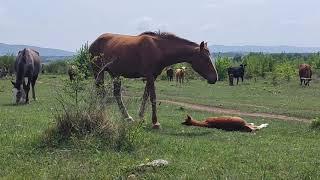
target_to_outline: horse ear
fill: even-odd
[[[208,44],[206,41],[205,43],[205,47],[209,47],[207,46]]]
[[[35,50],[32,50],[38,55],[39,57],[39,52]]]
[[[203,51],[205,46],[205,43],[202,41],[200,44],[200,51]]]
[[[187,115],[187,119],[190,120],[192,120],[192,117],[189,115]]]

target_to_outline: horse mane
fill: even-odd
[[[158,31],[154,32],[150,31],[146,31],[140,34],[139,35],[139,36],[146,35],[147,35],[160,38],[162,39],[171,40],[176,40],[181,41],[190,45],[191,45],[195,46],[193,45],[200,46],[196,43],[183,38],[179,37],[172,33],[166,32],[162,32]]]

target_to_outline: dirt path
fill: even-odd
[[[308,119],[301,118],[295,117],[291,117],[283,115],[272,114],[266,113],[257,113],[243,112],[239,110],[227,109],[215,107],[204,105],[188,103],[184,102],[180,102],[168,100],[159,100],[160,102],[165,103],[181,106],[182,106],[189,109],[201,111],[212,112],[222,114],[229,114],[243,116],[258,117],[267,118],[284,120],[289,121],[309,122],[311,121]]]

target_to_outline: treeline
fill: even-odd
[[[218,71],[220,80],[223,80],[227,78],[227,68],[231,66],[236,66],[240,64],[246,64],[245,75],[246,78],[250,79],[252,78],[256,80],[258,78],[269,78],[275,82],[279,80],[285,80],[289,81],[298,75],[298,65],[304,63],[310,64],[314,70],[320,68],[320,53],[308,54],[286,54],[284,53],[278,54],[251,53],[244,56],[237,56],[233,58],[223,57],[216,57],[216,67]]]
[[[1,72],[4,72],[9,74],[10,75],[14,73],[14,69],[15,57],[13,54],[8,55],[0,56],[0,68]]]

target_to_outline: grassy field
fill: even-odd
[[[55,124],[52,113],[55,106],[55,86],[63,84],[61,80],[67,77],[45,75],[40,77],[37,87],[38,101],[24,106],[12,106],[11,83],[7,80],[0,80],[0,177],[7,179],[43,179],[70,178],[93,179],[119,179],[127,177],[135,166],[156,159],[167,159],[170,164],[166,167],[137,173],[139,178],[154,179],[294,179],[320,179],[318,168],[320,164],[319,152],[320,146],[319,141],[320,133],[310,129],[308,123],[294,122],[244,117],[248,122],[261,123],[270,123],[269,127],[254,134],[235,132],[226,132],[220,130],[181,126],[181,122],[188,113],[198,120],[215,114],[193,111],[162,103],[158,110],[158,116],[162,126],[161,130],[150,130],[150,107],[140,136],[141,140],[133,151],[121,151],[105,148],[90,138],[71,141],[56,148],[41,147],[41,138],[45,130]],[[301,88],[294,82],[277,87],[273,87],[262,82],[255,83],[250,81],[237,87],[230,87],[225,83],[219,83],[215,85],[208,85],[203,82],[192,81],[184,87],[175,87],[174,83],[170,84],[161,81],[156,84],[159,98],[165,98],[239,109],[248,111],[271,112],[309,118],[319,116],[317,109],[320,104],[316,99],[319,95],[319,84],[313,84],[307,88]],[[126,80],[125,85],[125,94],[141,96],[142,82]],[[129,98],[125,100],[133,117],[137,119],[138,100],[134,98]],[[252,107],[254,106],[262,106],[266,108]],[[117,113],[116,109],[111,111]]]
[[[298,80],[293,80],[289,82],[284,82],[277,86],[272,86],[268,80],[260,80],[256,82],[252,80],[246,80],[237,86],[229,86],[227,81],[217,83],[214,85],[207,84],[206,81],[193,80],[181,86],[176,86],[175,82],[158,81],[156,84],[158,98],[161,99],[173,100],[192,103],[196,103],[225,108],[236,109],[248,112],[257,112],[272,113],[305,118],[310,119],[320,116],[320,112],[318,109],[320,106],[320,101],[316,101],[316,97],[320,97],[320,80],[313,80],[310,87],[300,87]],[[128,88],[128,93],[132,93],[137,96],[141,96],[144,85],[142,82],[127,80],[124,85]]]

